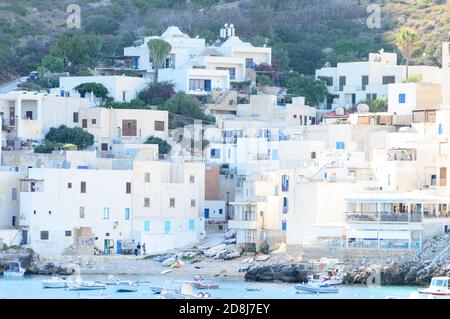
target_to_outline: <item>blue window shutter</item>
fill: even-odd
[[[284,220],[282,223],[282,230],[285,231],[286,231],[287,227],[287,224]]]
[[[130,208],[125,208],[125,219],[128,220],[130,219]]]
[[[438,130],[438,134],[441,135],[443,134],[443,124],[439,124]]]
[[[401,93],[400,95],[399,93],[399,103],[403,104],[406,103],[406,95],[405,93]]]
[[[165,221],[165,232],[166,234],[170,233],[171,227],[171,222],[169,221]]]
[[[278,160],[278,149],[272,149],[272,160]]]
[[[345,143],[340,141],[336,142],[336,149],[345,149]]]
[[[192,231],[195,230],[195,220],[193,219],[189,219],[189,225],[188,223],[189,229],[190,230]]]
[[[149,232],[150,230],[150,222],[149,220],[145,220],[144,223],[144,231]]]

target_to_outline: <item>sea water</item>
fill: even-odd
[[[370,287],[362,285],[345,285],[339,286],[339,293],[331,294],[297,293],[294,284],[282,283],[270,283],[248,282],[237,279],[221,278],[213,278],[212,280],[220,285],[220,289],[200,290],[203,292],[208,291],[213,298],[230,299],[319,299],[323,298],[332,299],[374,299],[397,298],[408,299],[411,293],[417,291],[420,287],[402,286],[379,286]],[[0,298],[15,299],[70,299],[104,297],[114,299],[158,299],[159,295],[153,293],[149,287],[153,286],[167,288],[179,288],[183,280],[193,280],[189,277],[183,278],[172,278],[168,276],[120,276],[121,280],[149,282],[137,287],[138,292],[117,293],[117,285],[108,285],[105,290],[83,291],[72,291],[64,289],[42,289],[42,280],[50,279],[50,276],[28,275],[18,279],[10,279],[0,278]],[[107,275],[82,275],[83,280],[106,282]],[[246,288],[256,288],[260,291],[247,291]]]

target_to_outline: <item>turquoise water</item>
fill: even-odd
[[[339,294],[300,294],[296,292],[293,284],[279,283],[264,283],[246,282],[241,280],[222,278],[212,279],[220,285],[220,289],[214,289],[209,291],[214,298],[263,299],[318,299],[322,298],[333,299],[384,299],[387,297],[394,297],[408,299],[411,292],[418,290],[418,287],[393,286],[375,287],[369,287],[360,285],[344,286],[340,286]],[[70,291],[63,289],[43,289],[40,281],[51,278],[48,276],[25,276],[24,278],[18,279],[8,279],[0,278],[0,298],[17,299],[73,299],[104,295],[112,299],[156,299],[160,296],[153,294],[149,286],[139,286],[137,292],[125,293],[116,293],[117,286],[107,286],[107,290],[87,291]],[[193,280],[190,277],[182,278],[177,277],[176,279],[164,276],[121,276],[120,278],[125,280],[142,281],[150,281],[150,286],[155,286],[171,288],[179,288],[181,284],[179,280]],[[106,281],[107,275],[83,275],[83,280],[89,280]],[[262,291],[246,291],[246,288],[258,288]]]

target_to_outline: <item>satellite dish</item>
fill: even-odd
[[[365,113],[369,112],[369,105],[362,103],[364,104],[358,104],[357,107],[357,112],[360,113]]]
[[[345,113],[345,109],[341,107],[339,107],[335,109],[335,111],[336,115],[341,116],[343,116]]]

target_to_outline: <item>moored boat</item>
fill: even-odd
[[[51,279],[45,280],[42,281],[42,287],[45,289],[64,288],[66,288],[68,281],[66,278],[61,278],[55,275],[53,275]]]
[[[23,277],[25,273],[25,269],[21,267],[21,263],[17,260],[13,260],[15,261],[9,261],[5,262],[5,269],[3,273],[3,277],[6,278],[21,278]]]
[[[160,299],[207,299],[212,297],[209,293],[201,293],[201,292],[197,294],[193,291],[192,286],[191,284],[183,284],[180,291],[165,289],[162,290],[160,294]]]
[[[428,288],[424,289],[418,291],[419,295],[424,296],[430,299],[450,299],[450,277],[433,277],[430,285]]]
[[[106,284],[101,283],[97,282],[83,282],[79,283],[69,283],[67,284],[67,288],[70,290],[97,290],[106,289]]]
[[[338,293],[339,291],[338,287],[328,285],[326,284],[322,284],[308,283],[306,284],[299,284],[295,285],[295,289],[296,288],[298,292],[315,293]]]
[[[116,292],[122,293],[129,292],[136,292],[139,290],[133,285],[127,285],[123,286],[120,286],[120,287],[116,289]]]

